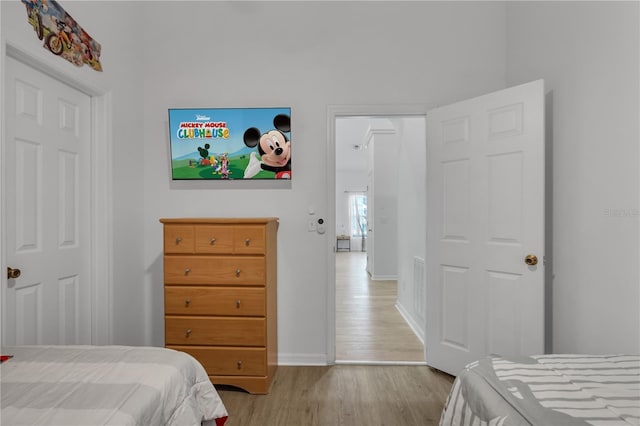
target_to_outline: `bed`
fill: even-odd
[[[542,355],[537,356],[514,358],[498,357],[488,358],[469,364],[455,380],[441,416],[440,426],[501,426],[524,425],[557,426],[571,425],[618,426],[640,425],[640,355]]]
[[[37,424],[42,425],[200,425],[223,426],[227,417],[227,411],[201,364],[188,354],[164,348],[119,346],[18,346],[2,348],[3,359],[0,365],[1,425]]]

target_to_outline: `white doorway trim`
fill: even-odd
[[[335,255],[336,233],[335,227],[336,219],[335,209],[336,205],[336,180],[335,176],[336,170],[335,166],[336,150],[336,119],[347,117],[374,117],[379,116],[383,117],[396,116],[419,116],[426,117],[427,111],[434,106],[425,105],[329,105],[327,112],[327,206],[327,217],[328,221],[327,234],[328,241],[327,252],[327,267],[328,275],[327,298],[327,364],[332,365],[336,362],[336,350],[335,346],[336,332],[336,274]]]
[[[91,138],[90,142],[91,158],[91,209],[90,213],[91,267],[91,300],[92,322],[91,326],[92,344],[103,345],[112,343],[113,308],[112,253],[113,242],[112,235],[112,190],[111,186],[112,160],[112,101],[110,92],[94,86],[81,77],[74,78],[55,68],[23,49],[16,43],[5,41],[1,44],[2,54],[0,65],[0,84],[4,90],[4,76],[7,57],[11,57],[60,81],[86,94],[91,97]],[[4,152],[0,152],[0,197],[1,222],[0,227],[0,265],[6,267],[6,251],[4,235],[6,231],[4,185]],[[4,101],[0,101],[0,120],[5,121]],[[1,151],[5,150],[5,135],[3,130],[0,136],[2,138]],[[0,281],[2,286],[7,286],[5,273]],[[4,321],[0,320],[2,324],[1,329],[4,335]]]

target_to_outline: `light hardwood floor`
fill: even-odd
[[[269,393],[265,395],[253,395],[226,386],[216,386],[230,416],[225,426],[379,426],[424,426],[437,425],[447,396],[451,388],[453,377],[423,365],[335,365],[322,367],[279,366]]]
[[[422,344],[408,325],[395,306],[397,295],[397,281],[372,281],[366,271],[366,252],[337,252],[336,257],[336,362],[393,362],[397,363],[424,362],[424,349]]]

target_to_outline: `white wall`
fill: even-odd
[[[547,121],[551,130],[547,135],[551,203],[552,245],[551,249],[553,277],[550,294],[552,326],[552,348],[554,352],[598,353],[607,352],[640,352],[639,203],[639,64],[639,2],[572,2],[510,2],[507,9],[507,75],[509,84],[517,84],[540,78],[545,78],[547,97]]]
[[[47,51],[28,22],[25,5],[19,1],[0,1],[2,45],[8,44],[37,59],[74,80],[111,96],[111,135],[114,170],[111,182],[113,206],[113,260],[113,342],[121,344],[144,344],[147,325],[143,314],[145,304],[143,263],[143,204],[144,156],[142,116],[141,53],[144,49],[139,43],[141,4],[136,2],[70,1],[60,3],[65,9],[102,47],[101,61],[104,71],[97,72],[87,66],[79,68]]]
[[[368,174],[369,188],[368,192],[367,207],[368,213],[367,270],[373,280],[397,280],[398,266],[398,179],[398,147],[399,143],[396,128],[371,128],[368,135],[369,170]]]
[[[426,225],[426,164],[426,125],[424,117],[413,117],[394,121],[398,130],[398,137],[399,145],[397,166],[398,180],[398,288],[397,305],[407,321],[423,341],[425,320],[424,313],[425,293],[424,282],[414,283],[414,257],[425,260],[426,249],[425,245]]]
[[[280,218],[278,261],[279,269],[279,346],[281,363],[322,362],[327,359],[327,290],[333,278],[327,275],[329,242],[325,236],[305,231],[309,208],[321,215],[327,215],[327,163],[327,111],[329,105],[435,104],[466,98],[504,87],[505,53],[505,9],[502,3],[418,2],[193,2],[144,2],[142,49],[136,49],[144,69],[144,157],[144,267],[147,273],[145,284],[150,293],[147,309],[152,344],[163,345],[162,230],[158,218],[182,216],[276,216]],[[222,187],[210,184],[183,187],[170,183],[168,169],[167,107],[219,107],[291,105],[292,111],[293,181],[288,189],[267,189],[252,183]]]

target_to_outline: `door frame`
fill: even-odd
[[[91,343],[95,345],[111,344],[113,336],[113,285],[112,262],[113,235],[112,190],[112,97],[110,92],[95,86],[82,77],[72,77],[62,70],[55,67],[11,41],[3,40],[1,45],[0,66],[0,86],[4,94],[6,58],[10,57],[53,78],[89,96],[91,107],[90,165],[91,169],[90,234],[91,328]],[[0,265],[2,265],[1,292],[3,297],[7,287],[6,266],[6,241],[4,237],[6,230],[5,200],[4,155],[6,136],[3,129],[0,135],[0,242]],[[4,335],[6,322],[4,316],[6,312],[0,312],[0,332]],[[0,101],[0,121],[4,123],[6,110],[4,101]]]
[[[336,119],[350,117],[374,117],[413,116],[424,117],[426,126],[427,111],[435,106],[425,104],[407,105],[392,105],[329,105],[327,111],[327,211],[326,215],[328,225],[326,234],[328,239],[327,250],[327,263],[328,279],[326,308],[327,314],[327,364],[332,365],[336,362],[336,349],[335,345],[336,335],[336,267],[335,263],[336,233],[335,227],[336,219],[335,209],[336,205],[336,175],[335,161],[336,155]]]

